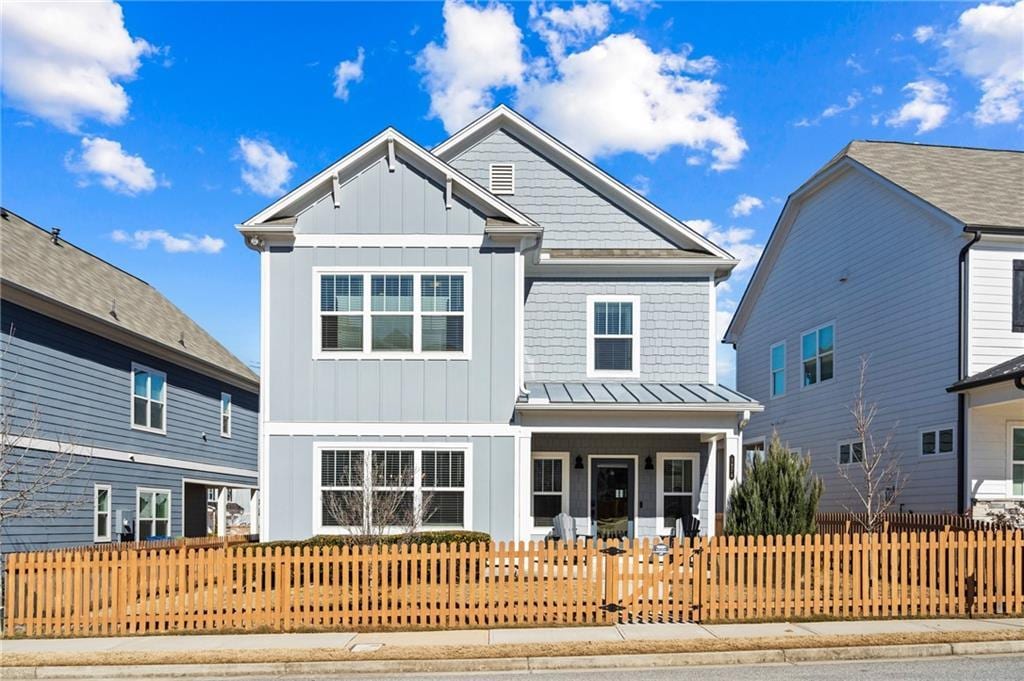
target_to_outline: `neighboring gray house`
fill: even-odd
[[[46,231],[0,208],[0,324],[3,439],[0,543],[4,552],[115,541],[128,537],[202,536],[252,530],[257,482],[257,439],[258,377],[149,284],[66,242],[56,230]]]
[[[429,152],[390,127],[238,227],[261,258],[262,344],[261,442],[262,538],[275,540],[354,530],[327,506],[362,490],[359,480],[380,469],[382,481],[397,480],[412,504],[426,491],[438,502],[426,526],[482,530],[501,540],[543,538],[560,511],[575,516],[578,533],[614,536],[667,535],[678,517],[698,517],[704,534],[713,533],[728,489],[739,478],[740,429],[758,403],[716,383],[715,287],[737,263],[729,254],[629,189],[516,113],[501,105]]]
[[[861,357],[868,357],[867,400],[877,402],[876,438],[891,432],[909,484],[898,499],[900,511],[953,512],[973,507],[981,514],[995,502],[1024,498],[1024,391],[1019,378],[1024,369],[1024,152],[881,142],[854,141],[790,196],[724,339],[737,349],[737,388],[761,401],[767,408],[752,418],[744,439],[752,456],[775,429],[789,446],[811,456],[814,469],[825,481],[824,509],[857,508],[850,485],[838,476],[839,468],[854,463],[860,452],[848,407],[856,394]]]

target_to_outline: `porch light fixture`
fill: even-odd
[[[652,456],[648,455],[645,460],[644,470],[654,470],[654,466]]]
[[[575,459],[574,469],[583,469],[584,467],[583,460],[581,455],[578,455]]]

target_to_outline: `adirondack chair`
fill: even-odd
[[[699,535],[700,527],[700,521],[696,516],[690,515],[684,515],[683,517],[677,518],[673,535],[675,537],[695,538]]]
[[[565,513],[559,513],[553,520],[552,538],[569,543],[574,543],[576,539],[575,521],[573,517]]]

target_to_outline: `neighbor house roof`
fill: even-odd
[[[960,380],[947,388],[947,392],[957,392],[987,385],[1024,377],[1024,354],[1016,357]]]
[[[754,399],[723,386],[714,384],[652,383],[632,382],[628,383],[608,382],[538,382],[525,385],[530,394],[517,407],[568,408],[599,408],[604,405],[618,407],[628,405],[641,409],[698,409],[734,411],[740,409],[761,410],[761,406]]]
[[[4,208],[0,213],[2,256],[0,271],[3,298],[152,354],[253,391],[258,390],[259,380],[255,373],[148,283],[73,245]]]

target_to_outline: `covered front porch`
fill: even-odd
[[[721,533],[729,493],[742,477],[741,432],[751,409],[761,409],[750,399],[719,386],[691,386],[688,392],[677,386],[659,401],[641,402],[633,396],[660,395],[637,384],[623,384],[629,388],[622,393],[607,384],[575,384],[584,391],[541,383],[531,387],[530,398],[519,405],[517,416],[526,433],[517,446],[517,539],[538,540],[550,535],[559,512],[573,517],[576,536],[599,538],[671,537],[675,532],[677,519],[682,518],[684,527],[705,537]],[[618,394],[633,397],[632,401],[596,401],[595,396]]]

